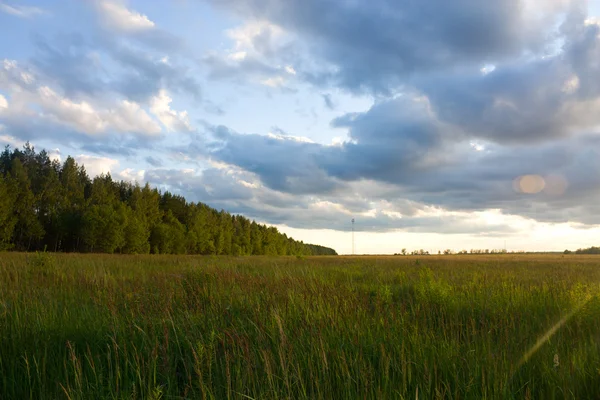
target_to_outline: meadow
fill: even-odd
[[[252,257],[144,256],[0,253],[0,399],[388,399],[600,399],[600,257],[580,255],[505,255],[394,257]]]

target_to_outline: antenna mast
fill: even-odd
[[[354,226],[355,220],[353,217],[352,222],[352,255],[356,254],[355,253],[355,249],[354,234]]]

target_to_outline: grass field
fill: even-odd
[[[587,399],[600,397],[600,256],[540,256],[526,255],[411,257],[235,258],[166,256],[47,255],[0,253],[0,399],[159,399],[274,399],[295,398],[318,399],[388,398],[453,399]]]

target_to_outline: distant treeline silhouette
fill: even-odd
[[[600,247],[595,247],[593,246],[589,248],[579,249],[574,252],[576,254],[600,254]],[[565,254],[569,254],[573,253],[573,252],[569,250],[565,250],[564,252]]]
[[[79,166],[71,156],[62,163],[50,159],[47,152],[43,150],[38,153],[27,143],[22,150],[6,147],[0,155],[0,250],[14,249],[20,251],[41,250],[75,252],[186,254],[227,255],[336,255],[335,250],[294,240],[279,232],[276,228],[259,224],[244,217],[216,210],[203,203],[188,202],[184,197],[152,188],[147,183],[144,187],[124,181],[115,182],[109,174],[89,178],[83,165]]]

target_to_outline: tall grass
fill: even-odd
[[[592,256],[501,256],[282,258],[209,258],[182,256],[35,255],[0,253],[0,399],[160,399],[231,399],[338,398],[507,399],[600,398],[600,259]],[[564,315],[573,314],[531,353],[527,353]]]

